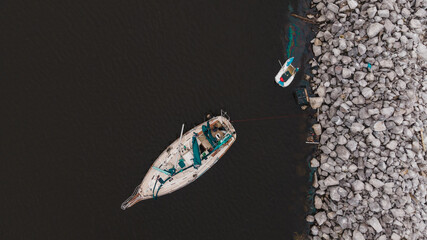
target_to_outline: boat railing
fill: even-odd
[[[124,210],[129,207],[130,207],[134,204],[136,199],[135,200],[135,196],[139,194],[139,191],[141,184],[137,186],[131,196],[126,199],[121,205],[121,209]]]
[[[221,109],[221,116],[227,119],[229,121],[224,121],[223,124],[226,128],[227,132],[231,132],[232,129],[234,129],[231,124],[230,122],[230,118],[227,112],[226,112]]]
[[[226,113],[225,111],[221,109],[221,116],[224,117],[230,121],[230,118],[228,114],[227,115],[227,111]]]

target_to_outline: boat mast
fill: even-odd
[[[182,146],[182,137],[184,128],[184,124],[182,124],[182,127],[180,135],[179,146],[179,153],[182,158],[181,148]]]

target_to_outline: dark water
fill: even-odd
[[[289,10],[302,11],[306,6],[302,3],[283,0],[267,1],[162,1],[154,0],[132,1],[22,1],[2,1],[1,7],[1,77],[2,106],[0,180],[1,204],[0,239],[291,239],[294,232],[303,232],[306,226],[304,205],[307,189],[306,159],[310,148],[305,143],[306,117],[294,103],[291,90],[302,78],[309,57],[305,37],[310,34],[305,25],[298,25],[297,21],[289,22]],[[153,161],[179,134],[181,124],[186,123],[186,130],[203,121],[207,111],[217,114],[224,108],[234,120],[285,115],[299,115],[283,119],[234,123],[238,140],[219,162],[194,183],[173,194],[142,202],[126,211],[120,210],[120,205],[140,182]],[[282,89],[272,80],[279,68],[277,60],[287,57],[287,49],[294,55],[301,72],[290,88]]]

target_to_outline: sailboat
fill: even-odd
[[[281,68],[275,77],[275,81],[282,87],[286,87],[290,85],[299,69],[300,68],[295,68],[291,63],[293,62],[294,58],[295,57],[290,57]]]
[[[138,185],[133,193],[127,200],[122,203],[121,208],[124,210],[143,200],[156,198],[173,192],[193,182],[201,176],[217,162],[228,150],[235,141],[237,136],[234,128],[231,123],[227,113],[221,110],[221,115],[212,118],[202,123],[183,134],[184,125],[182,125],[180,137],[164,150],[154,162],[143,179],[142,183]]]

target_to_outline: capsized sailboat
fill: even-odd
[[[184,124],[181,130],[181,136],[162,152],[152,165],[145,176],[141,184],[137,186],[134,192],[126,201],[122,203],[121,208],[124,210],[132,206],[142,200],[154,198],[171,193],[193,182],[216,163],[227,151],[236,140],[236,133],[234,128],[231,123],[227,114],[221,110],[221,116],[214,117],[205,122],[195,127],[183,134]]]
[[[300,68],[295,68],[291,63],[293,62],[294,58],[295,57],[290,57],[281,68],[275,77],[275,81],[282,87],[286,87],[290,85],[299,69]]]

